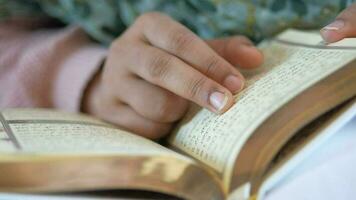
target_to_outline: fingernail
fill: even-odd
[[[240,78],[234,75],[230,75],[226,77],[223,83],[226,88],[229,89],[232,93],[236,93],[240,91],[243,87],[243,80]]]
[[[337,20],[322,28],[320,32],[323,39],[327,42],[333,42],[334,40],[335,32],[336,32],[343,28],[345,23],[344,22],[343,20]]]
[[[209,97],[210,104],[218,111],[221,111],[225,106],[228,100],[227,94],[226,96],[224,93],[220,92],[216,91],[218,92],[213,92]]]
[[[322,30],[333,31],[335,31],[339,30],[344,27],[344,21],[342,20],[335,20],[335,21],[324,27]]]

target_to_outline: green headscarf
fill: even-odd
[[[355,0],[237,0],[98,0],[29,0],[25,1],[21,0],[0,0],[0,18],[5,18],[11,16],[40,16],[47,15],[58,19],[66,23],[79,24],[90,35],[97,40],[103,43],[108,44],[134,22],[135,18],[143,13],[151,11],[159,11],[167,14],[184,24],[203,38],[211,38],[237,34],[243,34],[251,38],[256,41],[273,35],[284,29],[291,27],[308,29],[313,28],[319,28],[332,20],[337,14]]]

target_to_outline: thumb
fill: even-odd
[[[324,40],[328,43],[336,42],[342,39],[349,37],[356,37],[356,3],[354,3],[339,14],[334,22],[333,22],[321,29],[320,33]]]

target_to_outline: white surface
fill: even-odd
[[[302,200],[313,200],[356,199],[356,117],[355,117],[334,136],[327,141],[326,145],[324,145],[314,153],[295,170],[291,179],[280,186],[273,190],[266,196],[265,200]]]
[[[337,137],[338,133],[351,121],[356,114],[356,100],[352,106],[347,108],[340,116],[326,127],[324,127],[321,133],[311,140],[297,153],[286,163],[275,172],[269,176],[260,189],[259,193],[264,196],[266,193],[266,191],[271,191],[271,189],[276,188],[299,176],[311,168],[317,166],[319,163],[317,158],[316,153],[320,151],[325,145],[328,146],[333,137]]]

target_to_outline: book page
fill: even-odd
[[[86,191],[109,189],[131,189],[155,191],[177,196],[188,199],[222,199],[225,195],[220,182],[214,174],[202,167],[194,160],[173,151],[152,141],[117,128],[112,125],[88,116],[43,109],[8,109],[0,112],[0,191],[33,192],[55,192]]]
[[[307,88],[339,69],[346,64],[356,58],[356,53],[355,48],[331,47],[326,47],[319,44],[321,40],[320,36],[310,33],[311,37],[315,37],[314,42],[315,46],[311,45],[310,40],[308,44],[302,44],[306,36],[298,37],[298,32],[289,30],[289,34],[293,33],[293,37],[294,41],[290,43],[285,39],[289,37],[284,34],[284,38],[265,43],[260,46],[265,56],[265,63],[253,75],[249,75],[245,89],[234,97],[236,102],[231,109],[222,115],[217,115],[205,109],[200,110],[199,108],[195,107],[190,110],[185,118],[177,128],[170,139],[170,144],[175,147],[196,158],[217,171],[223,179],[225,188],[228,188],[232,171],[232,167],[239,152],[243,145],[249,137],[260,124],[279,108]],[[295,38],[299,38],[300,44],[295,44]]]
[[[117,155],[121,154],[128,155],[171,155],[188,159],[154,142],[141,137],[118,129],[109,124],[94,118],[88,116],[43,109],[11,109],[0,112],[0,155],[9,154],[52,155],[88,155],[103,154],[108,155],[112,154]]]

